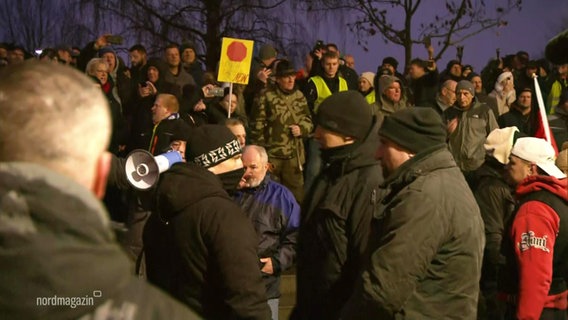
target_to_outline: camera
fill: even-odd
[[[143,87],[147,87],[148,85],[149,84],[145,81],[141,81],[143,82],[140,82],[140,86]]]
[[[114,35],[110,35],[106,37],[106,41],[111,44],[119,45],[123,43],[124,40],[122,36]]]
[[[208,90],[208,93],[213,96],[219,97],[223,97],[224,95],[224,89],[220,87],[213,87]]]
[[[317,50],[321,50],[325,49],[325,46],[324,41],[320,40],[317,40],[315,45],[314,46],[312,50],[312,52],[315,52]]]

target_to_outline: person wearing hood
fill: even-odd
[[[179,94],[180,88],[176,85],[164,81],[163,76],[167,71],[165,63],[160,59],[153,58],[148,61],[145,66],[146,72],[144,76],[144,81],[137,83],[137,90],[136,98],[134,99],[136,107],[132,109],[131,116],[131,126],[130,139],[126,149],[129,152],[135,149],[148,149],[154,123],[152,119],[152,108],[156,99],[159,94],[170,94],[175,95],[179,102],[180,97]]]
[[[377,187],[383,179],[378,161],[373,158],[378,140],[377,132],[379,125],[376,117],[372,116],[371,107],[358,91],[346,91],[333,94],[321,103],[316,119],[317,125],[314,136],[321,148],[323,167],[303,203],[297,250],[297,301],[291,319],[339,319],[341,309],[353,290],[357,278],[361,271],[370,230],[370,222],[378,206],[379,197]]]
[[[532,137],[524,137],[517,140],[513,147],[507,168],[507,177],[515,188],[515,195],[519,202],[506,231],[507,236],[504,241],[503,252],[506,258],[506,267],[501,273],[503,298],[509,305],[504,319],[566,319],[567,312],[568,278],[566,271],[568,240],[568,192],[566,175],[555,164],[555,150],[546,140]]]
[[[9,119],[0,126],[0,235],[0,319],[105,319],[118,318],[127,320],[142,319],[199,319],[189,309],[146,282],[133,276],[128,258],[116,241],[107,213],[99,200],[103,196],[111,157],[105,150],[109,142],[111,127],[110,114],[105,97],[89,78],[73,68],[56,64],[31,61],[4,68],[0,80],[0,95],[6,99],[0,105],[0,119]]]
[[[505,232],[506,226],[514,210],[515,202],[512,189],[506,181],[504,176],[514,142],[519,136],[519,129],[513,126],[493,130],[487,137],[484,147],[487,153],[484,163],[475,173],[478,183],[476,188],[473,192],[481,213],[484,223],[486,241],[484,251],[482,272],[480,282],[480,296],[478,312],[478,319],[502,319],[503,315],[504,305],[498,298],[498,272],[504,261],[501,251],[503,239],[507,237]]]
[[[516,100],[516,94],[514,84],[513,73],[509,71],[505,71],[499,75],[495,83],[494,90],[488,95],[496,99],[497,103],[498,117],[505,113],[508,112],[511,106]]]
[[[476,319],[477,304],[484,242],[483,221],[473,195],[446,145],[446,131],[439,115],[432,108],[409,108],[398,111],[385,119],[379,131],[380,143],[375,156],[380,160],[385,180],[380,186],[382,197],[373,216],[368,249],[370,256],[366,260],[364,271],[358,277],[357,287],[341,314],[341,319]]]
[[[128,69],[122,59],[118,56],[108,40],[110,35],[102,35],[94,41],[88,43],[85,48],[81,51],[77,61],[79,70],[86,70],[87,63],[93,58],[97,57],[102,58],[106,61],[109,67],[108,73],[115,86],[112,91],[113,96],[118,102],[120,104],[123,115],[128,115],[133,96],[132,92],[134,88],[132,86],[130,79],[130,74]]]
[[[270,319],[270,311],[267,303],[266,290],[262,278],[257,254],[258,240],[256,233],[247,217],[229,195],[234,193],[244,174],[240,145],[230,130],[222,125],[203,125],[193,130],[187,144],[186,155],[187,163],[176,163],[160,177],[156,190],[156,206],[145,227],[143,237],[148,280],[180,300],[206,319]]]
[[[383,116],[387,116],[399,110],[403,109],[407,107],[407,103],[405,95],[404,88],[401,81],[395,76],[384,75],[379,78],[379,85],[377,93],[377,99],[376,103],[378,107],[377,113]]]
[[[473,171],[480,167],[485,158],[485,151],[483,145],[490,132],[499,127],[493,113],[486,104],[481,104],[475,97],[475,92],[473,84],[466,80],[461,80],[456,87],[456,104],[452,107],[445,110],[444,115],[447,126],[449,148],[458,166],[466,176],[469,184],[473,186],[474,180],[472,175]]]

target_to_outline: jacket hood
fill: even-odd
[[[567,183],[568,179],[565,178],[560,180],[554,177],[537,175],[535,176],[529,176],[517,186],[516,191],[517,196],[521,197],[529,193],[544,190],[548,191],[567,201],[568,201],[568,194]]]
[[[157,190],[157,201],[156,205],[161,218],[164,220],[169,220],[181,212],[186,208],[208,197],[223,197],[232,200],[224,189],[221,180],[214,174],[205,168],[192,163],[177,163],[161,175]]]
[[[388,75],[383,75],[379,77],[378,92],[381,95],[383,95],[385,90],[393,83],[395,82],[399,82],[402,91],[403,86],[401,82],[397,77]]]
[[[126,256],[114,239],[107,214],[99,200],[88,190],[68,178],[40,166],[26,163],[0,163],[0,318],[43,319],[66,319],[77,318],[93,310],[124,287],[130,279],[131,266]],[[93,306],[49,305],[47,299],[92,297]]]
[[[361,167],[376,165],[379,163],[375,158],[376,150],[379,144],[379,138],[378,134],[379,124],[378,117],[374,116],[372,125],[364,140],[360,141],[356,141],[353,145],[346,145],[348,152],[330,156],[327,162],[323,159],[326,166],[327,164],[326,171],[333,171],[333,176],[337,177]],[[326,151],[322,150],[322,156]]]

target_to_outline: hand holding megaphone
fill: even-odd
[[[154,157],[152,154],[145,150],[137,149],[129,153],[126,160],[125,169],[127,178],[130,184],[134,187],[141,190],[146,190],[154,186],[158,180],[159,174],[166,171],[174,164],[178,162],[182,162],[182,157],[180,153],[176,151],[167,152]]]

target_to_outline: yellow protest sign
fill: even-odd
[[[248,84],[251,63],[253,51],[253,41],[233,38],[223,38],[218,76],[217,81],[244,84]]]

